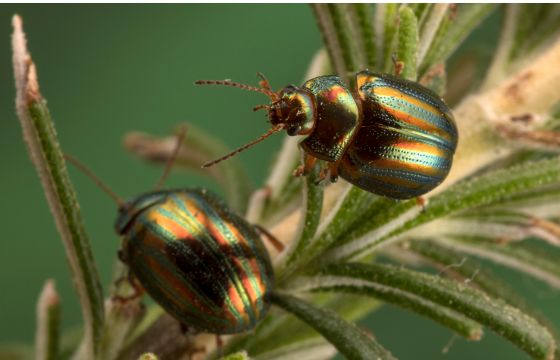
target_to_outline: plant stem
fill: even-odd
[[[13,62],[16,86],[16,106],[26,144],[33,163],[38,173],[59,232],[62,238],[71,270],[74,284],[81,302],[85,328],[83,348],[84,356],[91,358],[96,351],[102,331],[104,315],[102,293],[98,275],[72,183],[70,181],[51,117],[45,101],[39,90],[35,65],[28,52],[21,18],[16,15],[12,18],[14,31],[12,38]]]

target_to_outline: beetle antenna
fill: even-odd
[[[197,80],[194,84],[201,85],[218,85],[229,86],[238,88],[250,91],[258,92],[264,94],[270,98],[274,101],[278,100],[278,95],[270,89],[268,85],[265,87],[257,87],[249,85],[239,83],[227,80]]]
[[[64,154],[64,158],[71,163],[83,173],[91,179],[99,188],[113,199],[117,204],[119,208],[123,207],[125,203],[122,198],[121,198],[114,192],[102,181],[88,168],[77,159],[67,154]]]
[[[255,106],[252,110],[255,112],[259,110],[264,109],[269,110],[271,106],[262,104],[260,105]]]
[[[202,168],[207,168],[212,166],[235,155],[256,144],[261,142],[273,134],[277,132],[282,130],[284,126],[281,124],[270,128],[266,133],[262,135],[258,138],[242,146],[223,156],[215,160],[206,163],[202,165]]]
[[[154,190],[157,190],[161,188],[165,181],[168,177],[171,171],[173,165],[176,159],[186,134],[186,130],[187,130],[186,126],[181,126],[177,135],[176,144],[171,155],[168,159],[165,169],[163,173],[154,186]]]
[[[260,79],[259,84],[262,88],[267,90],[272,91],[272,89],[268,80],[263,73],[259,72],[257,72],[257,77],[261,78]]]

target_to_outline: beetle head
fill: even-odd
[[[272,102],[268,109],[270,122],[274,126],[281,126],[286,130],[288,135],[292,136],[297,135],[306,135],[310,133],[314,126],[315,120],[315,108],[312,94],[307,90],[290,85],[280,91],[278,100]]]

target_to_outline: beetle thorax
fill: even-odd
[[[151,206],[163,201],[164,201],[167,195],[167,191],[155,191],[153,192],[147,193],[137,197],[133,198],[125,203],[119,210],[117,218],[115,222],[115,229],[118,235],[123,235],[127,232],[135,218],[143,211]]]
[[[313,94],[307,90],[293,86],[286,86],[280,93],[280,99],[272,103],[269,110],[269,117],[273,126],[282,125],[289,136],[300,135],[305,135],[310,134],[315,124],[316,112]]]

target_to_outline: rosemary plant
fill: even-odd
[[[207,334],[184,336],[175,321],[155,306],[144,311],[137,300],[122,304],[110,299],[119,289],[112,285],[105,299],[74,191],[46,102],[39,88],[35,64],[29,55],[20,17],[13,17],[13,61],[17,92],[17,110],[31,158],[37,170],[66,251],[83,312],[83,338],[68,350],[78,359],[174,359],[186,356],[231,359],[331,359],[337,352],[349,359],[395,359],[390,350],[353,322],[389,303],[428,318],[473,342],[482,338],[485,331],[493,331],[536,359],[560,359],[558,328],[512,290],[481,258],[505,266],[560,289],[560,226],[557,222],[560,206],[560,136],[557,131],[560,123],[560,7],[556,5],[521,5],[379,4],[317,4],[312,6],[324,41],[324,50],[319,51],[310,66],[306,78],[334,72],[349,84],[354,73],[365,68],[392,72],[394,57],[402,68],[402,77],[419,82],[445,97],[445,88],[463,88],[460,78],[446,77],[446,62],[465,38],[493,11],[503,11],[504,21],[493,61],[478,87],[459,97],[453,111],[461,137],[451,173],[444,183],[426,196],[427,204],[421,208],[416,201],[397,201],[379,197],[341,181],[334,185],[316,186],[317,172],[304,179],[291,176],[301,159],[295,138],[286,138],[267,181],[253,193],[237,160],[228,161],[206,173],[221,182],[231,205],[247,214],[247,219],[269,228],[288,248],[280,254],[270,249],[276,268],[277,288],[273,296],[274,311],[251,332],[227,337],[220,353],[214,351],[214,337]],[[60,348],[59,303],[54,286],[48,281],[39,300],[36,351],[36,359],[56,359],[67,356]],[[221,142],[199,129],[191,127],[176,165],[192,169],[224,152]],[[125,142],[129,150],[145,160],[164,162],[171,154],[173,137],[161,139],[138,133],[129,133]]]

